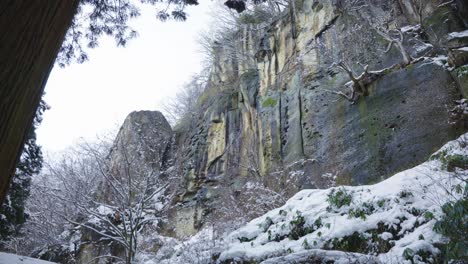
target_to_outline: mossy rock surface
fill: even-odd
[[[272,107],[276,106],[278,102],[274,99],[270,97],[268,97],[263,101],[262,106],[262,107],[266,108],[267,107]]]

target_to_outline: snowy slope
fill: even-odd
[[[447,164],[441,161],[450,156],[457,155],[468,157],[468,133],[458,140],[447,144],[428,161],[414,168],[401,172],[386,180],[374,185],[337,187],[324,190],[304,190],[298,193],[283,206],[269,212],[230,234],[228,238],[229,246],[220,256],[219,261],[253,261],[257,262],[268,259],[265,263],[293,263],[309,255],[328,254],[320,249],[332,249],[364,253],[344,256],[355,260],[366,255],[359,263],[381,262],[386,263],[405,263],[404,255],[429,255],[425,261],[435,261],[432,256],[437,256],[441,251],[434,245],[446,241],[443,237],[432,230],[437,218],[441,216],[441,205],[458,195],[453,189],[461,182],[454,177],[455,173],[461,178],[468,179],[467,171],[455,169],[451,172],[447,172]],[[342,252],[328,251],[333,260],[343,260],[346,264],[349,259],[343,259]],[[422,261],[422,257],[416,256],[414,262]],[[336,202],[331,206],[329,197]]]
[[[42,260],[26,257],[13,254],[6,253],[0,252],[0,264],[53,264],[53,262],[50,262]]]

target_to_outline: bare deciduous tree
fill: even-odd
[[[53,164],[48,164],[46,173],[33,189],[30,205],[32,217],[28,228],[34,232],[33,242],[42,241],[44,245],[57,244],[70,244],[70,236],[64,236],[64,231],[71,230],[78,231],[75,251],[79,251],[80,243],[80,237],[85,231],[101,238],[96,243],[106,246],[111,244],[116,245],[123,250],[124,257],[108,254],[95,256],[95,260],[102,258],[111,259],[119,259],[126,263],[131,263],[139,249],[139,237],[145,226],[152,224],[159,219],[156,213],[164,207],[161,194],[166,189],[167,185],[160,182],[160,170],[145,163],[137,149],[131,149],[119,139],[112,149],[118,149],[118,163],[114,162],[109,158],[110,146],[109,142],[100,142],[95,144],[85,143],[63,155],[59,161]],[[45,239],[37,239],[42,235]]]
[[[65,221],[62,216],[72,219],[80,219],[81,217],[79,208],[75,205],[82,203],[83,197],[92,197],[100,178],[99,177],[99,165],[96,159],[89,156],[83,155],[85,144],[81,144],[62,153],[58,156],[49,158],[52,162],[46,163],[43,172],[33,179],[33,183],[31,186],[31,195],[28,200],[26,209],[29,216],[24,228],[25,235],[17,239],[21,242],[21,249],[18,253],[25,255],[30,255],[35,251],[51,245],[69,244],[72,240],[65,233],[73,233],[74,227]],[[95,151],[104,157],[108,155],[111,145],[102,140],[100,143],[95,144],[87,143],[94,146]],[[77,251],[79,245],[77,243],[71,251]]]
[[[80,212],[87,217],[87,221],[79,221],[63,216],[68,222],[95,232],[105,240],[117,243],[125,249],[125,263],[132,263],[139,248],[139,232],[147,225],[152,223],[158,219],[155,214],[159,207],[156,197],[168,186],[159,184],[159,170],[146,164],[138,152],[130,149],[122,140],[118,140],[113,149],[117,148],[121,157],[118,164],[113,163],[112,160],[103,159],[96,150],[91,147],[85,149],[88,155],[97,159],[101,181],[101,187],[104,191],[101,197],[95,195],[82,197],[76,205]],[[110,256],[101,256],[105,258]]]
[[[403,44],[404,39],[404,35],[401,29],[397,29],[389,30],[382,27],[376,27],[376,32],[386,40],[390,43],[389,44],[385,52],[389,52],[392,47],[392,46],[396,46],[400,52],[403,58],[403,61],[404,65],[408,65],[412,63],[413,59],[406,49]],[[397,36],[393,36],[395,33]]]
[[[191,77],[190,81],[182,86],[180,90],[176,93],[174,97],[170,98],[166,98],[162,103],[162,111],[164,112],[164,116],[168,119],[169,123],[174,126],[183,119],[192,117],[196,114],[198,110],[197,101],[203,92],[205,88],[207,80],[207,76],[199,75],[195,75]]]

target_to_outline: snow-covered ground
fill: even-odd
[[[13,254],[6,253],[0,252],[0,264],[53,264],[53,262],[50,262],[42,260],[26,257]]]
[[[307,263],[312,260],[318,259],[322,261],[331,260],[335,263],[412,263],[429,263],[440,254],[439,243],[446,243],[447,239],[433,231],[434,224],[442,215],[441,206],[448,201],[458,198],[462,195],[455,190],[460,183],[468,178],[468,171],[448,165],[446,161],[455,156],[468,158],[468,133],[459,139],[448,143],[423,164],[397,174],[377,184],[362,186],[344,186],[321,190],[317,189],[301,191],[287,201],[285,205],[257,218],[226,236],[217,239],[212,237],[208,228],[184,243],[171,240],[163,255],[160,251],[157,256],[145,255],[143,263],[244,263]]]

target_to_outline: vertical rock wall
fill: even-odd
[[[182,153],[185,164],[180,164],[180,173],[185,177],[183,188],[172,213],[175,223],[191,217],[191,222],[196,228],[177,236],[190,235],[203,225],[230,218],[228,213],[222,213],[232,201],[239,210],[230,208],[230,214],[244,214],[248,217],[254,217],[265,209],[260,201],[257,205],[258,210],[241,210],[249,207],[249,199],[242,198],[254,183],[287,197],[303,188],[324,188],[336,183],[356,185],[377,182],[394,173],[408,168],[425,160],[435,150],[467,129],[466,121],[456,126],[448,124],[449,110],[454,107],[454,101],[462,97],[462,87],[465,82],[454,76],[442,63],[427,59],[384,75],[369,86],[370,95],[359,99],[353,104],[332,92],[346,91],[345,85],[349,80],[348,75],[331,65],[341,60],[347,61],[356,73],[362,72],[365,64],[372,70],[378,70],[403,62],[400,53],[394,46],[388,53],[384,51],[388,44],[365,20],[340,9],[340,1],[322,0],[297,1],[297,22],[293,25],[288,14],[261,30],[261,25],[244,26],[238,31],[237,56],[232,56],[232,50],[220,46],[215,52],[213,72],[207,89],[199,101],[201,111],[191,128],[180,136],[179,149],[188,150]],[[449,32],[466,30],[467,22],[461,14],[467,10],[463,3],[455,3],[458,8],[440,7],[431,2],[423,9],[423,28],[428,32],[420,41],[423,45],[403,43],[414,57],[448,55]],[[369,13],[370,17],[392,11],[393,19],[389,25],[411,26],[420,20],[411,1],[376,1]],[[297,32],[295,37],[292,33],[294,28]]]

